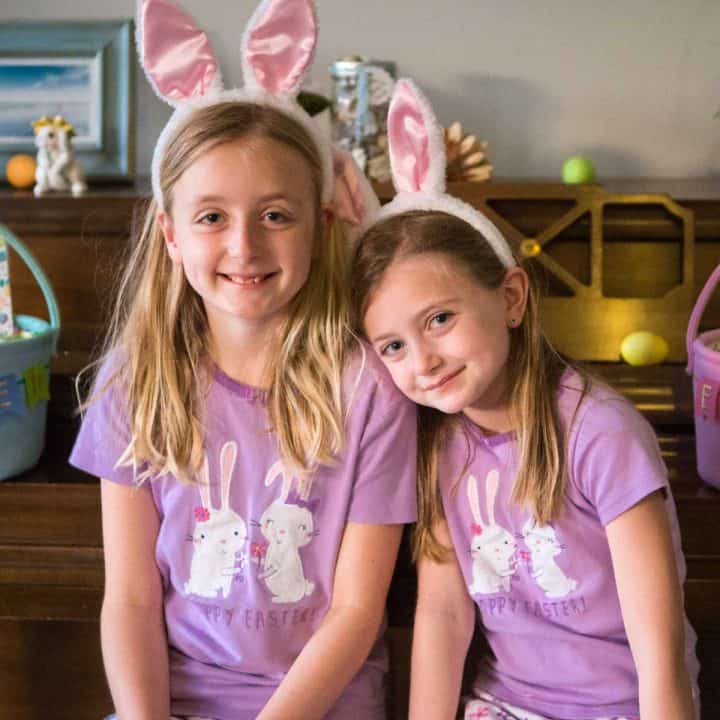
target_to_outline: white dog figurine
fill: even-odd
[[[35,144],[38,149],[37,154],[36,182],[33,193],[38,196],[50,191],[71,191],[74,196],[83,194],[87,189],[84,172],[81,166],[73,157],[71,139],[75,132],[73,126],[60,115],[53,118],[44,117],[32,123],[35,133]]]

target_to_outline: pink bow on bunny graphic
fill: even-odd
[[[428,101],[413,82],[408,79],[401,79],[396,83],[388,114],[388,143],[392,177],[397,194],[393,201],[382,207],[375,219],[377,221],[412,210],[441,211],[460,218],[480,232],[487,240],[503,264],[508,268],[517,264],[506,240],[494,224],[482,212],[446,193],[446,159],[442,130]]]
[[[289,116],[300,124],[313,140],[321,158],[323,173],[322,202],[345,226],[346,234],[353,239],[361,229],[364,218],[377,213],[379,204],[366,178],[349,155],[332,149],[330,139],[296,101],[301,82],[311,65],[317,40],[317,20],[312,0],[262,0],[251,18],[241,40],[241,59],[245,87],[224,90],[218,61],[206,34],[196,26],[192,19],[170,0],[138,0],[137,43],[141,64],[155,93],[175,110],[160,135],[154,151],[151,170],[153,193],[159,208],[163,207],[159,176],[161,158],[175,134],[189,119],[196,109],[221,102],[239,102],[270,106]]]

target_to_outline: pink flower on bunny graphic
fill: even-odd
[[[230,486],[237,455],[237,446],[235,442],[226,442],[220,451],[221,484],[221,507],[216,509],[212,507],[208,460],[205,456],[197,485],[202,505],[193,509],[196,523],[192,538],[193,550],[189,580],[185,583],[184,592],[214,599],[220,590],[224,598],[228,597],[234,577],[241,572],[244,565],[243,548],[247,540],[247,531],[245,522],[229,505]]]
[[[292,475],[288,474],[281,462],[276,462],[267,473],[265,480],[266,487],[271,486],[278,477],[283,477],[280,496],[267,507],[260,519],[260,529],[267,542],[267,547],[262,560],[262,567],[259,576],[273,595],[272,602],[277,603],[297,602],[313,592],[315,584],[305,578],[300,549],[310,543],[314,535],[313,511],[315,507],[314,502],[307,502],[302,493],[289,496],[293,479]]]
[[[474,521],[471,526],[473,533],[471,544],[472,568],[473,582],[468,588],[471,595],[478,594],[491,594],[503,591],[509,591],[511,579],[517,569],[514,555],[517,545],[511,533],[495,522],[494,508],[499,482],[498,470],[491,470],[486,477],[486,504],[488,523],[484,522],[480,509],[476,479],[472,475],[468,477],[467,490],[469,505]]]

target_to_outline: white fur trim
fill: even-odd
[[[303,127],[315,143],[321,159],[323,180],[321,199],[322,203],[329,203],[332,198],[333,176],[333,166],[331,142],[320,127],[290,95],[272,95],[261,89],[244,88],[223,91],[188,100],[178,106],[159,136],[153,155],[152,164],[152,180],[153,194],[158,205],[162,209],[163,205],[160,189],[159,170],[162,157],[169,142],[197,109],[224,102],[250,103],[274,108],[295,120]]]
[[[419,192],[411,193],[400,193],[389,203],[383,206],[372,224],[403,213],[415,210],[444,212],[464,220],[483,235],[505,267],[509,268],[517,265],[512,252],[505,238],[495,225],[483,213],[459,199],[446,194],[431,194]]]

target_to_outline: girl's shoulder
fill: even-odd
[[[567,444],[569,479],[594,505],[604,525],[648,494],[667,485],[667,474],[654,429],[629,400],[599,380],[591,380],[584,390],[582,379],[571,375],[561,383],[559,403],[561,417],[570,427]]]
[[[561,421],[568,430],[571,437],[580,434],[584,436],[600,433],[645,432],[653,432],[648,422],[629,400],[600,379],[590,376],[585,376],[574,370],[568,370],[561,379],[558,391],[558,407]]]
[[[101,404],[116,403],[124,396],[123,387],[126,377],[123,372],[127,369],[127,354],[122,348],[113,348],[85,369],[80,376],[81,381],[84,381],[87,392],[85,400],[86,404],[103,403]]]
[[[369,345],[364,340],[357,340],[348,354],[343,374],[343,397],[345,406],[350,414],[370,405],[378,412],[399,406],[415,406],[396,387],[387,369]]]

